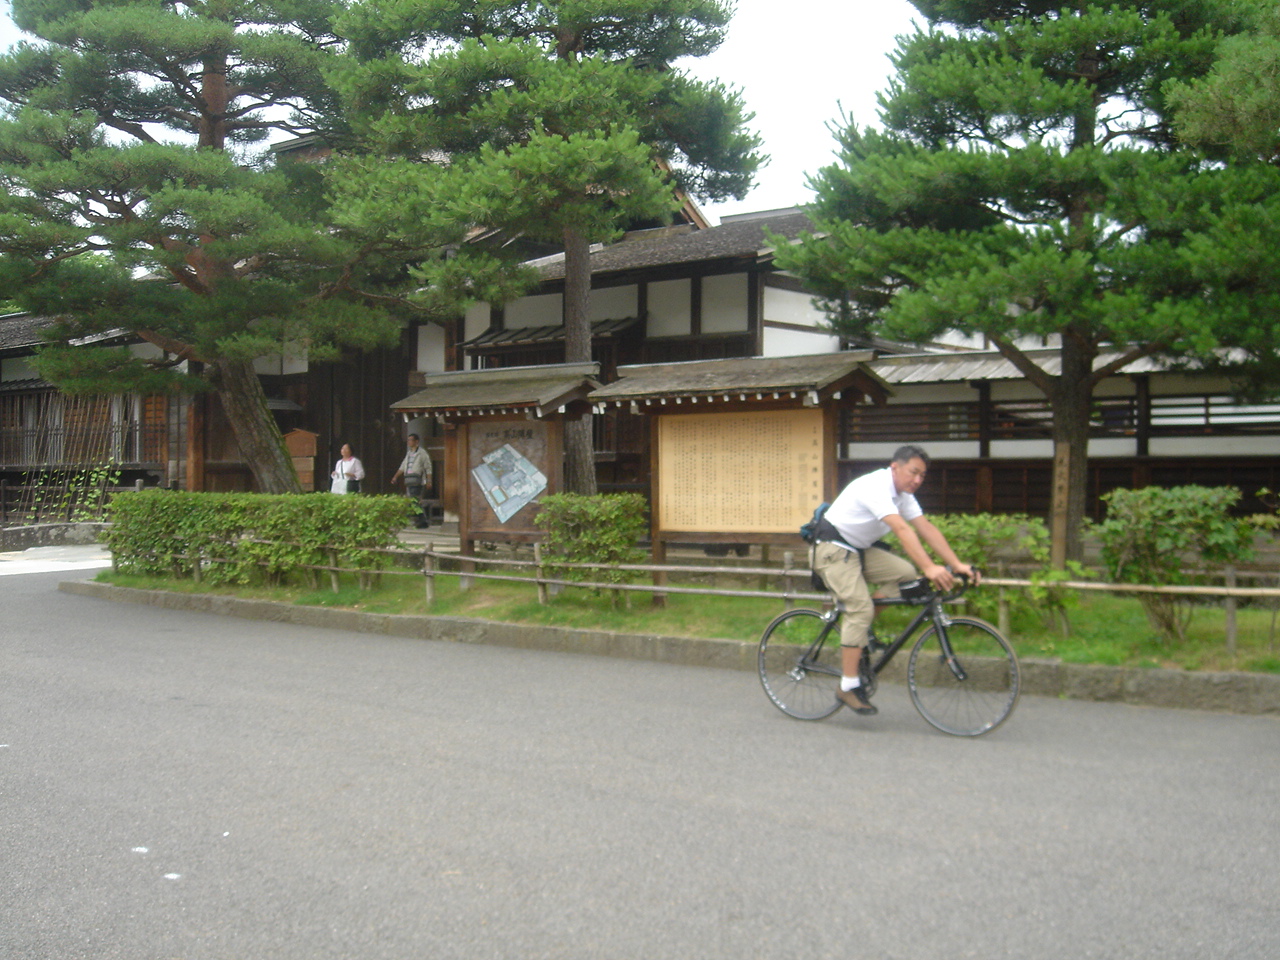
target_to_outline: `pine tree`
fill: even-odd
[[[902,40],[893,58],[897,74],[881,100],[882,131],[842,129],[840,162],[814,176],[817,230],[805,243],[779,253],[780,263],[807,278],[826,297],[835,325],[854,336],[871,332],[922,343],[950,331],[983,334],[1050,402],[1053,413],[1054,479],[1051,516],[1056,563],[1077,556],[1085,503],[1091,400],[1095,386],[1133,361],[1152,354],[1207,353],[1234,338],[1239,325],[1275,303],[1221,284],[1212,243],[1276,180],[1272,171],[1226,166],[1179,142],[1173,134],[1165,91],[1170,81],[1201,76],[1209,67],[1220,31],[1235,28],[1226,3],[1195,0],[1166,4],[1086,0],[1070,4],[992,0],[920,0],[915,4],[931,25]],[[1037,365],[1023,344],[1057,344],[1056,367]]]
[[[345,164],[346,181],[335,188],[356,209],[371,209],[374,221],[394,235],[411,236],[423,221],[407,215],[393,225],[388,181],[417,197],[401,209],[429,210],[427,217],[458,232],[479,226],[505,234],[564,245],[566,362],[591,360],[589,244],[611,240],[631,222],[671,217],[677,187],[706,200],[745,195],[759,161],[739,96],[719,85],[696,82],[673,66],[679,58],[707,54],[722,42],[729,6],[714,0],[643,0],[607,5],[579,0],[468,2],[429,0],[400,8],[369,0],[356,4],[342,23],[362,64],[341,80],[356,125],[367,141],[381,143],[383,155]],[[503,273],[488,251],[460,245],[452,258],[425,262],[416,274],[426,289],[479,298],[481,285],[464,280],[467,273],[495,281]],[[566,427],[567,489],[595,493],[590,419]]]
[[[0,184],[0,285],[26,309],[65,319],[57,332],[61,344],[120,328],[134,332],[164,351],[164,359],[146,364],[126,351],[49,347],[38,360],[43,373],[67,390],[103,392],[213,387],[260,489],[269,492],[297,491],[298,481],[254,370],[255,358],[298,350],[314,361],[335,357],[341,348],[394,343],[400,324],[388,314],[362,306],[352,293],[371,266],[353,241],[328,228],[320,173],[312,163],[270,164],[263,141],[270,136],[337,135],[333,95],[323,79],[340,46],[328,23],[337,6],[330,0],[235,0],[215,5],[124,0],[106,5],[64,0],[13,0],[14,22],[33,38],[0,57]]]

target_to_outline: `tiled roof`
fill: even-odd
[[[806,405],[814,405],[837,392],[852,389],[875,399],[883,399],[886,393],[883,383],[869,372],[870,352],[840,352],[827,354],[785,357],[755,357],[626,366],[618,368],[618,380],[593,392],[589,400],[598,405],[649,402],[675,398],[712,401],[798,399]]]
[[[1020,380],[1024,376],[1011,362],[995,350],[936,354],[921,354],[883,357],[870,363],[868,367],[889,384],[959,382],[979,380]],[[1055,347],[1041,350],[1027,350],[1026,355],[1047,373],[1055,376],[1061,373],[1061,353]],[[1169,363],[1157,357],[1145,357],[1127,364],[1118,372],[1124,374],[1159,372],[1169,370]],[[1119,351],[1102,352],[1095,361],[1095,368],[1100,367],[1121,356]]]
[[[593,275],[730,258],[756,259],[769,257],[770,246],[765,236],[766,230],[792,239],[813,228],[805,212],[786,210],[767,215],[726,222],[708,229],[675,231],[668,229],[642,232],[629,239],[592,251],[591,266]],[[556,255],[533,263],[543,281],[564,278],[563,255]]]
[[[56,321],[52,318],[23,313],[0,316],[0,351],[11,351],[31,348],[44,342],[41,334]]]

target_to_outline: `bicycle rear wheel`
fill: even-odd
[[[803,720],[821,720],[835,713],[842,705],[836,698],[841,676],[839,630],[831,628],[823,638],[828,623],[819,612],[807,609],[796,609],[784,613],[771,622],[764,632],[758,648],[758,671],[763,688],[774,705],[791,717]]]
[[[1020,674],[1016,656],[1010,644],[994,627],[978,619],[958,617],[949,622],[945,630],[956,660],[954,665],[946,661],[935,624],[918,639],[911,652],[908,665],[908,684],[912,701],[923,718],[936,728],[951,735],[973,737],[990,732],[1006,720],[1015,707],[1020,692]]]

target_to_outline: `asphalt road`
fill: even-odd
[[[770,705],[749,673],[379,637],[121,605],[56,592],[59,573],[0,577],[0,957],[64,960],[487,958],[699,958],[1020,958],[1258,958],[1280,958],[1280,719],[1029,698],[996,734],[972,742],[947,737],[925,725],[900,688],[881,689],[879,717],[863,720],[846,711],[820,724],[790,721]]]

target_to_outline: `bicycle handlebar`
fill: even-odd
[[[960,583],[959,588],[954,588],[948,592],[934,590],[941,597],[944,602],[955,600],[962,596],[972,587],[977,585],[977,582],[972,582],[968,574],[957,572],[952,573]],[[981,569],[975,566],[970,566],[980,579],[981,573]]]

